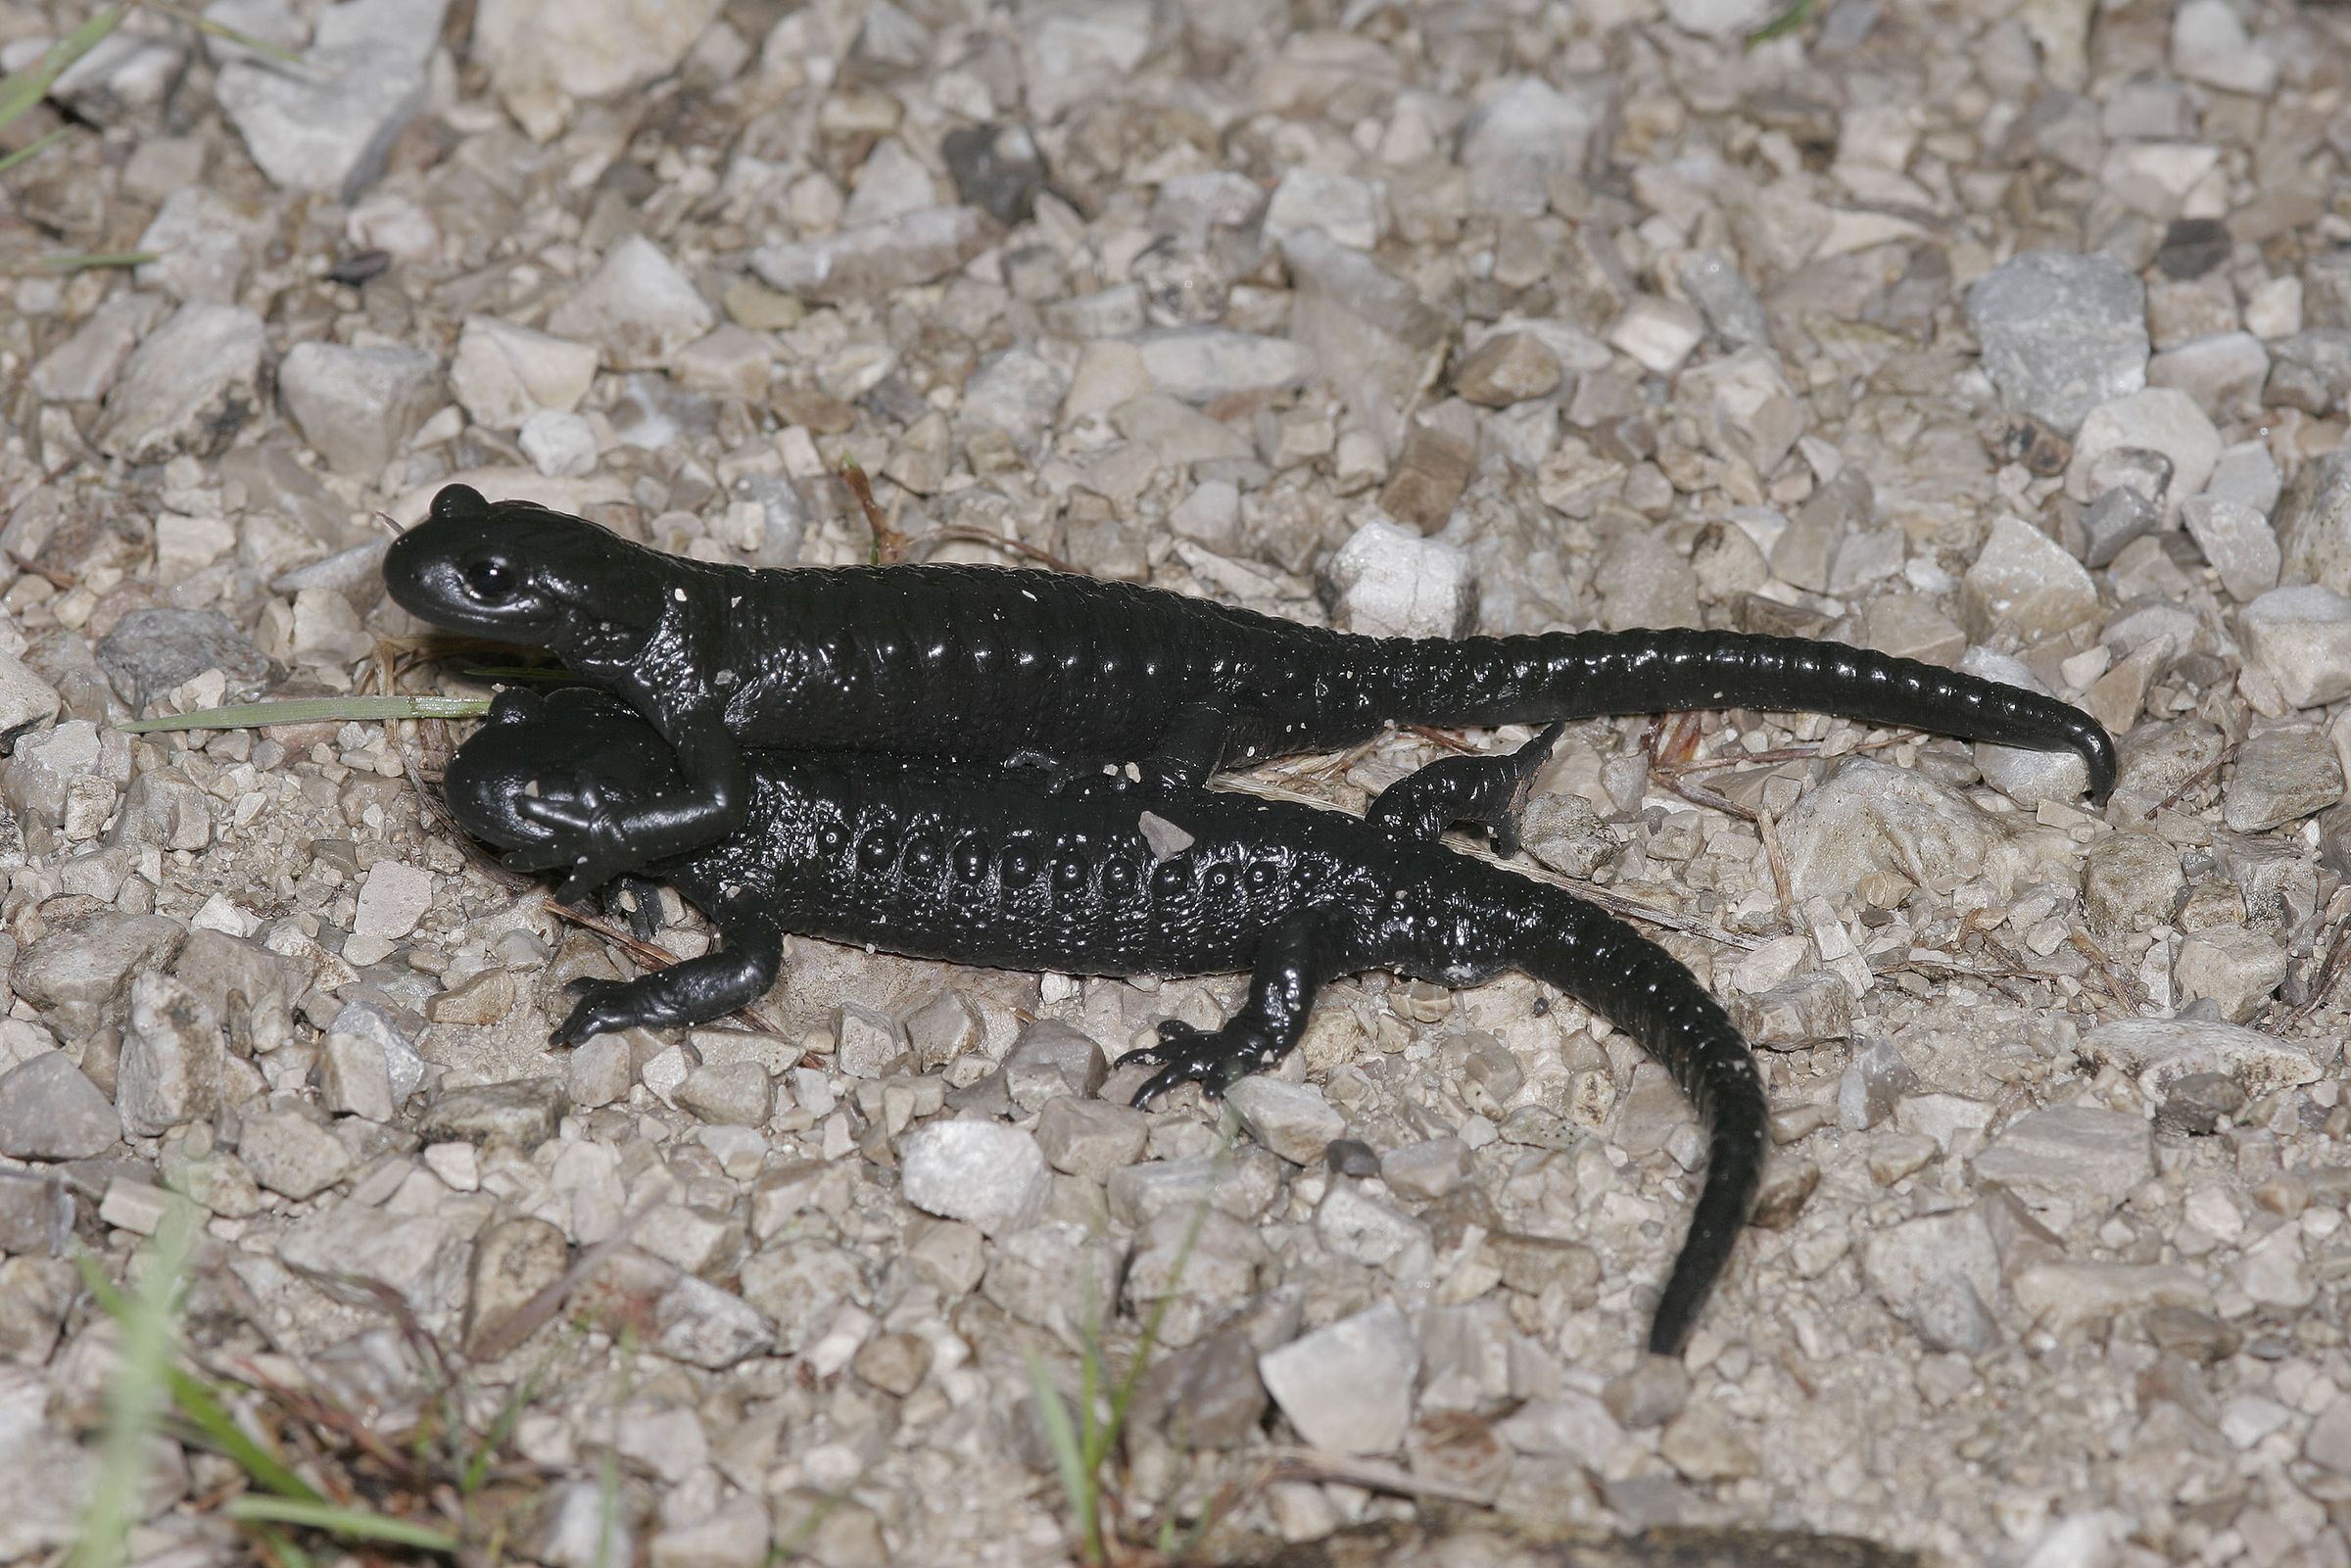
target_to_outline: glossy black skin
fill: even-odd
[[[1474,819],[1505,832],[1559,727],[1484,771],[1445,770],[1433,784],[1404,781],[1368,818],[1191,786],[1087,780],[1048,800],[1032,781],[1002,769],[881,756],[753,752],[744,827],[722,842],[639,868],[675,885],[712,918],[723,943],[709,954],[626,982],[588,980],[554,1041],[572,1045],[601,1030],[705,1022],[758,999],[774,982],[788,931],[959,963],[1119,975],[1252,972],[1247,1003],[1215,1032],[1164,1022],[1161,1044],[1138,1058],[1161,1067],[1137,1103],[1190,1080],[1213,1092],[1277,1064],[1302,1036],[1319,987],[1339,975],[1375,968],[1461,987],[1512,968],[1567,992],[1626,1030],[1677,1077],[1709,1128],[1709,1167],[1688,1236],[1656,1307],[1650,1349],[1678,1354],[1751,1206],[1763,1160],[1768,1109],[1750,1052],[1720,1005],[1665,951],[1586,900],[1443,848],[1435,836],[1449,821]],[[545,697],[509,690],[449,763],[444,788],[455,819],[524,869],[562,864],[561,824],[600,810],[632,810],[678,787],[674,755],[637,715],[603,694],[576,689]],[[1193,842],[1160,861],[1141,831],[1145,811],[1180,828]]]
[[[1223,764],[1354,745],[1392,722],[1458,727],[1722,707],[1816,711],[2029,748],[2079,752],[2097,799],[2113,786],[2113,741],[2090,716],[2049,696],[1835,642],[1686,630],[1573,633],[1450,641],[1362,638],[1143,587],[1043,572],[955,565],[773,570],[707,564],[643,547],[584,520],[454,485],[438,493],[428,518],[394,542],[383,564],[390,594],[414,616],[447,629],[553,649],[579,678],[625,698],[677,749],[687,786],[617,816],[601,812],[568,831],[566,897],[577,897],[632,863],[708,844],[743,822],[751,784],[744,748],[893,753],[969,762],[1047,762],[1055,782],[1131,760],[1158,782],[1198,784]]]

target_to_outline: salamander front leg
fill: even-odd
[[[1210,1032],[1171,1019],[1159,1024],[1160,1042],[1120,1060],[1162,1069],[1136,1094],[1131,1103],[1140,1108],[1184,1082],[1197,1082],[1209,1097],[1218,1098],[1240,1077],[1271,1069],[1293,1049],[1305,1031],[1315,995],[1339,970],[1330,956],[1323,915],[1307,910],[1270,932],[1257,953],[1247,1003],[1219,1028]]]
[[[558,1046],[576,1046],[593,1035],[634,1027],[691,1025],[709,1022],[757,1001],[773,984],[781,963],[782,932],[768,927],[722,927],[722,946],[706,954],[626,981],[583,977],[567,987],[579,1000],[551,1039]]]
[[[1513,857],[1520,848],[1519,828],[1534,779],[1549,758],[1565,725],[1553,724],[1511,753],[1447,756],[1430,763],[1391,784],[1374,799],[1365,818],[1371,826],[1404,837],[1433,841],[1448,828],[1460,823],[1484,829],[1497,855]]]
[[[649,803],[634,802],[624,805],[602,790],[587,785],[570,797],[527,796],[516,802],[516,811],[549,832],[550,843],[506,857],[510,869],[567,870],[554,894],[559,902],[577,903],[619,875],[706,844],[739,827],[750,796],[748,763],[722,726],[676,745],[678,762],[690,785]]]
[[[662,922],[662,908],[658,881],[634,873],[625,873],[615,879],[602,889],[601,897],[605,918],[626,925],[639,941],[649,942],[659,933]]]

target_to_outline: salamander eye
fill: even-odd
[[[467,591],[478,601],[491,604],[508,603],[523,591],[523,574],[509,562],[496,557],[486,557],[466,563],[462,574]]]

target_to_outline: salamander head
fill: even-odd
[[[443,790],[450,813],[466,833],[502,849],[524,849],[549,843],[553,835],[546,824],[524,813],[520,803],[529,796],[584,807],[591,795],[626,811],[686,787],[673,752],[633,709],[602,692],[571,687],[546,694],[513,689],[498,695],[483,727],[456,748],[444,772]]]
[[[393,542],[382,564],[387,588],[393,599],[414,616],[445,629],[574,652],[585,647],[591,629],[613,624],[625,633],[649,633],[662,615],[663,556],[588,521],[524,501],[491,502],[471,487],[450,484],[437,493],[427,518]]]

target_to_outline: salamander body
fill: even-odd
[[[1723,1010],[1671,955],[1586,900],[1444,848],[1435,834],[1451,822],[1473,820],[1505,832],[1558,727],[1515,755],[1421,770],[1383,795],[1368,818],[1186,785],[1090,779],[1048,798],[1017,771],[853,753],[752,752],[743,825],[720,842],[632,868],[671,882],[713,919],[723,942],[709,954],[626,982],[588,980],[555,1040],[572,1044],[600,1030],[702,1022],[755,1000],[775,981],[786,932],[976,965],[1119,975],[1251,972],[1247,1003],[1215,1032],[1169,1022],[1147,1059],[1162,1068],[1138,1099],[1195,1080],[1212,1092],[1278,1063],[1303,1035],[1317,991],[1330,978],[1372,968],[1462,987],[1513,968],[1560,989],[1622,1027],[1675,1075],[1709,1128],[1709,1167],[1689,1234],[1656,1309],[1651,1348],[1678,1354],[1751,1207],[1762,1164],[1767,1106],[1751,1054]],[[576,689],[545,697],[510,690],[449,763],[444,789],[456,820],[524,868],[561,865],[566,824],[600,811],[626,812],[679,787],[675,756],[634,712],[603,694]]]
[[[1819,712],[2084,757],[2092,795],[2103,798],[2115,777],[2113,741],[2091,717],[2053,697],[1834,642],[1691,630],[1568,633],[1457,640],[1381,639],[1339,633],[1159,590],[1038,571],[949,565],[767,570],[703,563],[637,546],[584,520],[454,485],[437,495],[429,518],[392,544],[383,567],[392,597],[439,627],[552,648],[579,678],[618,695],[646,716],[679,753],[680,788],[628,814],[588,818],[569,836],[567,896],[598,886],[633,857],[668,855],[713,840],[741,824],[747,800],[746,746],[1050,764],[1059,779],[1130,760],[1164,783],[1198,784],[1223,764],[1354,745],[1392,722],[1460,727],[1732,706]]]

